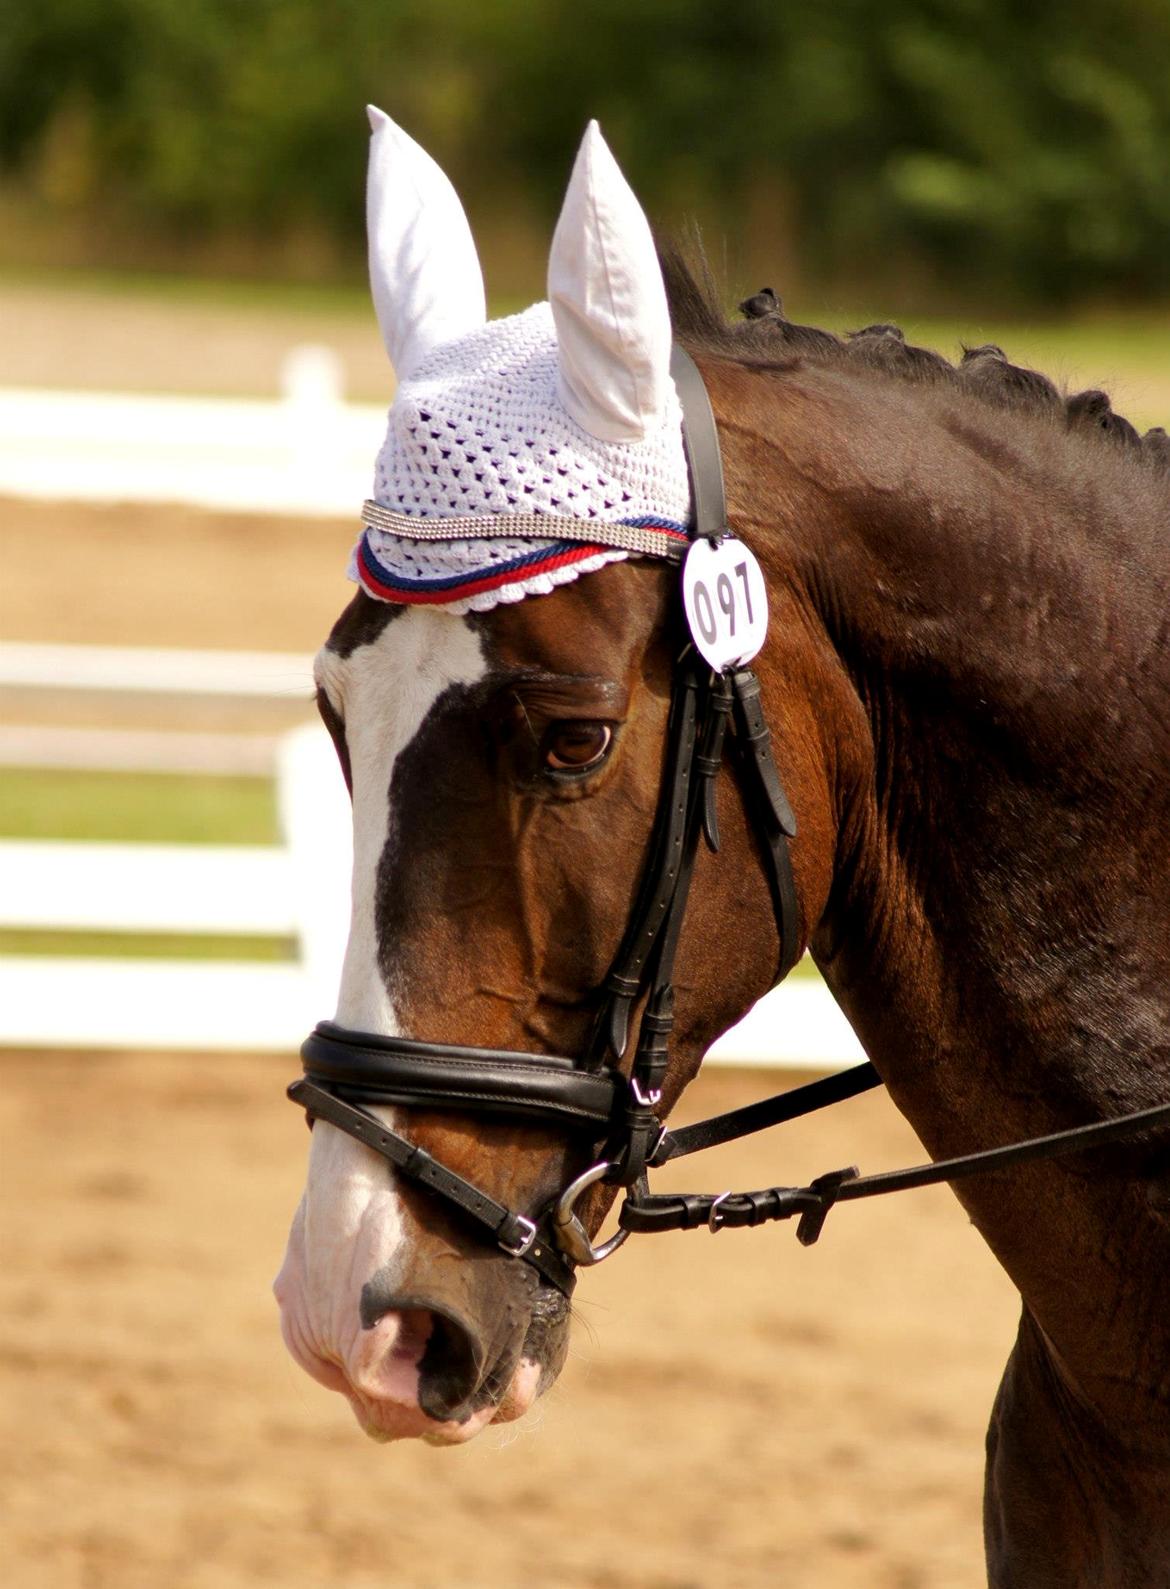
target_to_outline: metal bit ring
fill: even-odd
[[[591,1266],[601,1262],[619,1248],[630,1234],[626,1229],[619,1229],[611,1238],[595,1247],[575,1211],[575,1204],[581,1194],[603,1179],[616,1167],[612,1162],[602,1161],[587,1169],[567,1186],[557,1202],[553,1217],[553,1224],[559,1249],[579,1266]]]

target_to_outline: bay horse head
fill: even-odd
[[[1164,1127],[1170,1092],[1170,644],[1170,443],[1161,429],[1140,437],[1098,391],[1069,396],[985,345],[953,365],[880,325],[843,339],[789,322],[767,292],[730,328],[694,279],[674,270],[669,300],[645,219],[594,127],[580,150],[551,249],[548,304],[488,324],[476,255],[457,197],[426,155],[376,115],[370,183],[371,268],[379,317],[400,383],[353,567],[360,588],[317,660],[318,699],[354,797],[353,919],[335,1022],[313,1034],[295,1095],[315,1118],[308,1180],[277,1286],[289,1347],[310,1373],[347,1395],[370,1433],[452,1442],[524,1412],[564,1358],[571,1263],[589,1263],[613,1191],[659,1160],[662,1121],[712,1042],[808,946],[899,1106],[936,1160],[1007,1149],[956,1192],[1024,1298],[1020,1331],[991,1420],[985,1520],[993,1584],[1164,1583],[1170,1554],[1170,1155]],[[713,473],[699,464],[687,361],[671,358],[672,323],[696,359],[719,426],[730,522],[762,562],[772,618],[756,679],[737,664],[703,678],[678,601],[678,545],[702,529]],[[738,1198],[738,1223],[776,1215],[773,1189]],[[712,1198],[692,1197],[676,1223],[716,1222]],[[728,722],[735,776],[720,776],[719,736]]]
[[[410,1041],[443,1046],[439,1074],[459,1049],[507,1051],[513,1070],[538,1070],[541,1057],[594,1055],[602,994],[644,877],[664,778],[676,661],[688,640],[679,609],[677,559],[692,512],[667,298],[648,223],[594,124],[583,139],[551,247],[548,304],[489,323],[475,247],[455,191],[432,161],[382,114],[373,110],[368,219],[373,296],[398,387],[352,572],[360,587],[316,660],[317,698],[353,796],[353,914],[334,1028],[398,1041],[395,1064],[410,1066]],[[287,1345],[313,1377],[346,1394],[369,1434],[460,1442],[491,1421],[518,1417],[557,1373],[567,1347],[568,1297],[552,1252],[543,1266],[501,1261],[490,1240],[329,1120],[319,1098],[306,1187],[277,1287]],[[832,811],[809,688],[780,720],[788,779],[812,840],[794,851],[787,943],[779,944],[771,894],[738,792],[720,793],[721,857],[697,856],[691,908],[667,996],[677,1004],[669,1064],[656,1080],[656,1121],[672,1105],[715,1036],[736,1021],[799,953],[829,889]],[[564,1121],[501,1119],[426,1106],[426,1092],[407,1109],[375,1113],[439,1165],[527,1223],[592,1162],[593,1155]],[[798,612],[779,612],[773,662],[807,683]],[[597,1229],[614,1189],[584,1190],[577,1243]],[[606,1054],[615,1071],[635,1063],[621,1034]]]

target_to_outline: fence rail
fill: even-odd
[[[308,701],[312,693],[312,658],[306,654],[219,650],[195,651],[164,648],[0,642],[0,687],[53,693],[162,695]]]
[[[0,388],[0,494],[57,501],[187,503],[215,510],[323,517],[354,517],[368,492],[371,467],[385,434],[386,408],[342,402],[335,384],[298,374],[294,367],[282,399],[264,401]]]
[[[78,727],[70,725],[0,724],[0,767],[180,774],[217,774],[233,776],[273,777],[280,736],[272,734]]]
[[[44,930],[290,936],[297,932],[299,916],[294,897],[294,877],[288,854],[280,848],[232,845],[0,840],[0,927]]]
[[[287,935],[297,944],[294,963],[0,955],[0,1046],[287,1051],[295,1048],[314,1020],[333,1010],[349,914],[350,832],[346,795],[327,734],[314,724],[286,733],[276,742],[275,775],[283,841],[279,846],[131,844],[9,839],[0,841],[0,928]],[[30,688],[254,695],[283,701],[306,690],[307,658],[238,654],[108,651],[104,648],[0,647],[0,680]],[[856,1038],[822,982],[797,976],[764,999],[713,1047],[709,1059],[734,1064],[839,1068],[862,1057]],[[86,739],[84,765],[93,766],[94,741]],[[56,766],[68,755],[59,740]]]

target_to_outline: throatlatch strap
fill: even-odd
[[[735,746],[743,773],[747,808],[769,886],[780,939],[780,953],[774,984],[781,982],[795,964],[800,952],[798,903],[787,840],[796,834],[796,820],[783,788],[772,754],[770,732],[763,714],[758,677],[751,669],[740,669],[732,675],[736,732]]]
[[[770,824],[786,837],[795,837],[797,832],[796,819],[782,785],[771,750],[771,734],[763,712],[759,679],[751,668],[736,670],[731,677],[737,733],[737,745],[743,761],[752,771],[763,798],[763,807],[770,819]]]

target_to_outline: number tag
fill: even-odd
[[[715,545],[701,537],[690,546],[683,567],[683,600],[691,636],[701,656],[717,671],[746,664],[762,649],[768,628],[767,594],[762,571],[752,552],[739,540],[731,536]]]

